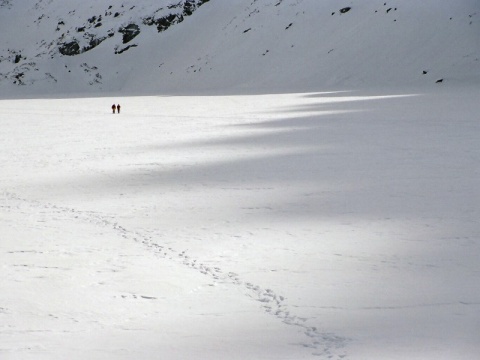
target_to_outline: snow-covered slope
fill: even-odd
[[[78,2],[70,0],[25,0],[18,2],[3,0],[0,4],[0,94],[81,93],[123,92],[128,93],[155,93],[190,92],[204,90],[219,92],[242,92],[306,90],[337,87],[363,87],[406,84],[428,85],[437,83],[480,82],[480,3],[475,0],[444,1],[388,0],[359,1],[315,0],[165,0],[161,1],[107,0]]]

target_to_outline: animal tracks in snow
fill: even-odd
[[[189,254],[188,249],[180,250],[160,244],[155,240],[159,237],[153,232],[142,230],[130,230],[118,223],[114,216],[105,215],[90,211],[82,211],[57,205],[24,199],[12,193],[4,193],[0,208],[4,211],[20,211],[29,216],[39,216],[59,220],[68,220],[89,223],[99,227],[112,230],[119,236],[127,240],[131,240],[141,245],[160,258],[178,263],[202,274],[213,280],[212,286],[219,284],[237,286],[246,296],[259,303],[264,312],[276,318],[283,323],[289,326],[295,327],[306,336],[306,340],[301,345],[312,350],[312,354],[333,359],[341,359],[346,356],[342,349],[345,347],[347,339],[328,333],[323,332],[315,326],[309,325],[309,319],[296,316],[291,310],[285,297],[277,293],[272,289],[263,287],[255,283],[243,280],[239,274],[208,264]],[[124,293],[119,296],[121,299],[141,301],[156,301],[156,297],[145,294]],[[40,252],[36,250],[16,250],[8,253]],[[110,271],[117,271],[114,266]],[[107,271],[101,268],[100,272]]]

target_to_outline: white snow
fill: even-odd
[[[122,114],[110,114],[110,98],[0,101],[3,134],[1,145],[1,258],[2,268],[0,304],[2,359],[55,359],[212,358],[299,359],[313,356],[382,359],[474,359],[479,350],[480,292],[478,288],[479,214],[478,91],[456,91],[424,94],[322,93],[253,96],[121,97]]]
[[[3,78],[0,84],[0,360],[269,359],[383,359],[477,360],[480,353],[480,225],[479,79],[478,2],[391,1],[398,21],[386,17],[384,1],[358,2],[283,0],[237,1],[209,1],[183,23],[162,35],[142,31],[137,46],[120,57],[112,54],[112,43],[76,57],[38,57],[37,70],[28,74],[31,85],[14,86]],[[37,36],[50,36],[58,22],[77,6],[74,18],[83,19],[106,9],[105,1],[92,2],[91,7],[30,0],[26,15],[36,19],[42,11],[50,15],[18,32],[23,53],[36,54],[27,44]],[[14,21],[5,14],[21,14],[18,3],[2,1],[0,24],[10,24],[2,49],[14,47]],[[82,63],[101,71],[103,82],[89,87],[90,75]],[[156,40],[171,51],[151,58]],[[330,34],[313,47],[311,35],[323,30]],[[147,1],[124,18],[132,19],[151,5]],[[111,114],[112,102],[122,104],[121,114]],[[40,80],[49,70],[58,82]],[[7,71],[11,63],[3,58],[0,70]],[[338,15],[343,6],[353,6],[349,13]],[[161,65],[161,73],[145,71]],[[212,72],[197,70],[208,63]]]

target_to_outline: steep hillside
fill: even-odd
[[[320,89],[328,87],[364,87],[401,84],[430,85],[438,83],[480,83],[480,4],[474,0],[461,0],[452,2],[401,0],[344,1],[330,0],[315,1],[309,0],[167,0],[159,1],[107,0],[78,2],[71,0],[25,0],[21,2],[2,0],[0,4],[0,29],[3,35],[0,41],[0,95],[124,92],[129,93],[160,93],[205,91],[230,92],[285,91]]]

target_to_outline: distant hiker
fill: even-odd
[[[114,115],[116,110],[116,106],[114,103],[111,108],[112,108],[112,111]]]
[[[120,104],[117,105],[117,111],[119,115],[120,113],[120,107],[121,109]]]

